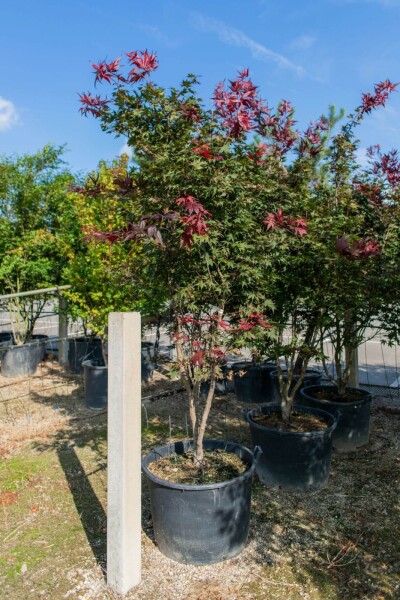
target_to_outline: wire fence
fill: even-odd
[[[81,364],[92,339],[84,337],[81,323],[68,323],[68,336],[62,338],[58,337],[58,314],[50,302],[48,308],[37,323],[35,329],[36,338],[31,344],[40,353],[34,372],[12,377],[4,373],[5,354],[19,351],[17,346],[0,346],[0,455],[28,439],[47,436],[66,427],[69,422],[98,417],[106,411],[94,412],[86,406],[84,374]],[[142,348],[142,398],[142,419],[144,443],[147,439],[153,443],[159,438],[190,437],[190,427],[185,395],[180,382],[169,377],[169,368],[175,354],[166,327],[152,327],[144,330]],[[360,385],[370,390],[375,398],[375,402],[400,408],[400,355],[398,346],[389,347],[378,334],[359,348],[359,365]],[[226,396],[217,395],[215,402],[217,419],[215,426],[222,436],[246,443],[247,430],[242,422],[239,405],[234,394]],[[59,351],[62,344],[66,344],[68,348],[66,364],[60,364]],[[7,315],[2,313],[0,323],[0,335],[8,331]],[[332,356],[332,348],[327,340],[324,350],[327,356]],[[316,363],[310,367],[322,370],[321,364]],[[85,349],[82,355],[78,355],[83,343]]]

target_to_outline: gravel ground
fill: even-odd
[[[264,488],[255,478],[253,488],[252,513],[248,546],[238,557],[219,564],[199,567],[175,563],[160,553],[154,542],[147,490],[143,484],[142,583],[128,594],[128,600],[305,600],[400,599],[400,545],[398,531],[400,512],[400,416],[394,406],[387,408],[383,398],[378,398],[374,405],[371,441],[367,446],[350,455],[334,454],[329,482],[322,491],[302,494],[285,493]],[[118,597],[107,588],[104,579],[106,527],[106,418],[104,414],[92,415],[83,408],[78,380],[64,398],[59,394],[56,408],[63,420],[51,429],[16,440],[9,439],[0,470],[0,512],[4,517],[0,530],[0,596],[9,599],[41,598],[81,600],[113,600]],[[187,416],[183,394],[175,394],[163,399],[145,400],[143,412],[143,454],[152,446],[187,436]],[[240,413],[241,406],[233,394],[216,398],[209,429],[209,437],[220,437],[249,445],[249,433]],[[159,375],[154,383],[143,390],[143,397],[155,396],[163,389],[177,387]],[[54,403],[42,401],[38,403],[42,421],[49,406],[54,414]],[[67,404],[72,392],[73,404]]]

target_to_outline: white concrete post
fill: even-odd
[[[140,313],[110,313],[108,324],[108,497],[107,520],[107,583],[115,592],[124,595],[133,587],[139,584],[141,579],[141,324]]]
[[[59,295],[59,326],[58,335],[59,339],[58,346],[58,360],[60,365],[63,366],[68,363],[68,343],[67,339],[68,333],[68,318],[66,308],[66,302],[65,298],[61,295]]]

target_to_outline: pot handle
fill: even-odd
[[[257,464],[260,457],[263,452],[260,446],[257,445],[254,449],[253,454],[253,460],[255,465]]]

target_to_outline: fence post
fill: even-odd
[[[140,583],[141,575],[141,324],[140,313],[110,313],[108,324],[108,497],[107,520],[107,583],[115,592],[124,595],[133,587]]]
[[[60,293],[59,298],[59,328],[58,335],[59,339],[58,358],[59,363],[62,367],[68,363],[68,343],[67,339],[68,335],[68,321],[66,301],[64,297]]]

